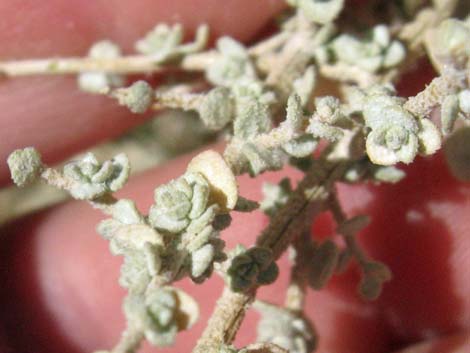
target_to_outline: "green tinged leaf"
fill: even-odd
[[[69,163],[64,166],[64,175],[72,181],[70,188],[70,193],[74,198],[82,200],[91,200],[100,197],[107,193],[114,192],[122,188],[127,181],[130,174],[130,164],[126,155],[122,154],[116,155],[113,159],[100,163],[92,153],[88,153],[81,160]]]
[[[309,285],[313,288],[318,290],[324,287],[334,272],[336,268],[338,260],[339,254],[339,250],[336,244],[332,240],[328,240],[323,242],[320,246],[316,248],[313,256],[309,265],[309,272],[308,279]]]
[[[234,123],[234,136],[241,139],[249,140],[261,134],[269,131],[272,126],[271,119],[267,105],[259,101],[256,97],[250,96],[237,98],[237,114]]]
[[[260,247],[253,247],[247,250],[239,249],[236,256],[232,260],[230,266],[227,271],[230,287],[234,292],[242,292],[256,285],[263,285],[273,283],[278,276],[279,270],[276,264],[273,260],[271,249]]]
[[[41,160],[41,156],[36,149],[31,147],[28,147],[24,149],[20,149],[16,150],[9,155],[7,162],[10,169],[11,176],[14,182],[17,186],[22,187],[32,183],[38,178],[43,168]]]

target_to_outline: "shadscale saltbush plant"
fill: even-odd
[[[371,13],[372,26],[367,32],[347,14],[355,11],[342,0],[287,0],[290,8],[282,18],[277,33],[248,47],[229,37],[219,38],[213,49],[207,49],[208,27],[201,24],[192,43],[183,43],[183,26],[159,24],[135,44],[136,55],[123,56],[118,45],[106,40],[95,43],[86,57],[0,62],[0,73],[12,78],[20,75],[77,73],[79,88],[91,93],[105,95],[138,114],[151,110],[176,109],[196,112],[207,128],[225,137],[226,143],[222,153],[209,150],[194,157],[183,175],[155,188],[154,203],[146,214],[141,213],[131,199],[116,199],[112,194],[124,185],[130,175],[130,162],[124,153],[102,163],[91,153],[56,170],[42,163],[39,151],[30,146],[13,152],[8,159],[13,181],[22,188],[38,179],[69,192],[74,199],[85,200],[109,216],[97,226],[98,233],[108,240],[111,252],[124,258],[119,283],[129,291],[123,305],[127,326],[115,348],[103,352],[134,353],[144,339],[157,346],[171,345],[181,330],[189,329],[198,318],[198,305],[190,295],[173,286],[175,281],[187,277],[199,285],[216,272],[226,280],[226,287],[192,353],[278,352],[305,353],[314,351],[318,340],[313,324],[304,313],[304,297],[308,287],[319,291],[335,273],[342,272],[351,261],[356,261],[363,274],[357,291],[364,299],[375,300],[392,274],[386,265],[369,257],[356,241],[356,236],[370,221],[364,214],[350,217],[344,213],[335,191],[335,183],[397,182],[406,176],[399,168],[400,163],[412,163],[418,155],[433,155],[447,139],[445,151],[452,172],[462,180],[470,180],[470,16],[455,12],[459,1],[383,1],[388,24],[375,21]],[[269,216],[270,223],[248,248],[239,246],[229,252],[223,239],[223,230],[229,227],[232,212],[251,212],[259,207]],[[244,174],[256,177],[265,172],[282,169],[288,163],[303,172],[303,179],[296,185],[288,178],[263,186],[264,199],[259,203],[239,195],[237,176]],[[411,64],[427,54],[439,75],[416,96],[398,97],[394,85]],[[281,306],[255,300],[258,287],[275,282],[279,271],[275,261],[290,248],[292,268],[285,304]],[[239,349],[231,345],[250,303],[261,313],[257,342]],[[157,89],[141,79],[125,88],[126,74],[157,72],[171,77],[175,70],[192,72],[186,80],[176,79]],[[311,223],[323,211],[331,211],[337,226],[335,232],[344,242],[333,236],[321,242],[310,237]],[[335,87],[330,95],[319,95],[317,89],[328,80]],[[433,111],[440,111],[440,121],[430,116]]]

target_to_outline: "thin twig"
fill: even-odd
[[[139,330],[137,328],[128,326],[121,336],[120,340],[114,348],[112,349],[111,353],[126,353],[135,352],[140,345],[144,337],[143,333]]]
[[[231,344],[233,341],[245,315],[246,310],[255,298],[256,288],[243,293],[236,293],[225,287],[222,295],[217,302],[216,306],[212,315],[207,324],[206,328],[198,341],[192,353],[218,353],[219,347],[223,344]]]
[[[85,57],[57,58],[0,62],[0,72],[12,77],[17,76],[44,74],[51,75],[76,74],[83,72],[94,71],[109,73],[123,74],[153,72],[160,71],[164,69],[168,69],[168,66],[164,66],[156,62],[152,56],[144,55],[135,55],[109,59]]]
[[[184,58],[180,65],[171,64],[163,64],[160,60],[149,55],[134,55],[108,59],[87,57],[54,58],[50,59],[38,59],[0,62],[0,73],[9,77],[33,75],[53,75],[76,74],[93,71],[106,73],[123,74],[152,73],[180,69],[188,71],[197,71],[204,70],[207,65],[207,54],[191,54]]]
[[[356,259],[361,266],[363,266],[369,262],[368,257],[361,248],[357,244],[355,236],[352,234],[341,234],[348,248],[351,253]],[[336,191],[331,191],[330,198],[328,204],[330,210],[337,225],[344,223],[347,219],[346,215],[342,209],[342,208],[336,194]]]

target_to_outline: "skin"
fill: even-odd
[[[470,304],[470,244],[468,215],[470,211],[470,184],[457,181],[448,171],[443,156],[438,154],[431,158],[420,158],[410,167],[405,167],[409,177],[397,185],[339,186],[340,199],[349,214],[370,214],[373,222],[360,236],[360,241],[372,257],[388,263],[395,278],[385,286],[383,295],[373,303],[362,301],[354,291],[360,275],[353,265],[343,274],[335,276],[327,287],[319,292],[309,291],[305,309],[314,322],[321,338],[318,353],[372,352],[469,352]],[[124,325],[120,304],[125,292],[117,283],[121,259],[110,255],[105,241],[95,234],[94,228],[102,216],[84,203],[69,202],[1,228],[2,243],[0,250],[0,353],[42,352],[86,352],[113,347]],[[51,0],[38,5],[36,1],[0,1],[0,42],[2,46],[0,60],[63,55],[83,55],[92,42],[104,38],[113,39],[129,51],[133,41],[158,22],[177,20],[192,30],[202,21],[209,23],[214,35],[229,34],[243,41],[250,40],[283,6],[282,1],[223,0],[184,1],[120,1],[110,7],[107,1],[90,2]],[[133,116],[106,98],[88,95],[77,90],[74,77],[41,77],[0,81],[0,161],[16,148],[35,145],[48,163],[65,160],[73,153],[119,134],[146,118]],[[181,174],[191,156],[184,156],[162,167],[133,178],[117,196],[135,199],[142,211],[148,210],[155,186]],[[201,287],[184,280],[178,283],[201,303],[201,319],[191,330],[180,334],[175,347],[161,352],[189,352],[202,330],[222,287],[222,281],[215,276]],[[232,227],[223,234],[229,248],[240,241],[248,245],[268,222],[264,216],[256,212],[248,215],[235,214]],[[240,178],[240,194],[259,200],[261,181],[275,181],[286,174],[299,177],[293,170],[281,173],[269,173],[258,179]],[[282,271],[276,284],[260,289],[260,298],[281,303],[288,280],[287,259],[278,261]],[[431,79],[429,73],[417,72],[403,80],[417,86],[400,84],[401,94],[409,95]],[[254,341],[256,315],[250,312],[236,342],[240,346]],[[335,230],[327,213],[313,225],[315,236],[323,238]],[[5,163],[0,163],[0,184],[5,185],[9,182]],[[152,350],[144,345],[144,352]]]

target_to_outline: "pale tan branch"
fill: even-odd
[[[122,333],[120,341],[117,344],[112,350],[111,353],[128,353],[136,351],[140,345],[144,337],[144,335],[141,331],[136,328],[131,327],[127,327],[125,331]]]
[[[126,74],[152,72],[160,71],[166,67],[159,64],[151,56],[141,55],[135,55],[109,59],[102,59],[87,57],[57,58],[0,62],[0,73],[4,73],[8,76],[18,76],[44,74],[52,75],[75,74],[83,72],[96,71],[110,73]]]
[[[33,75],[53,75],[76,74],[84,72],[98,72],[120,74],[124,74],[153,73],[173,69],[180,69],[190,71],[204,70],[205,66],[207,62],[200,63],[201,59],[198,60],[200,54],[192,54],[196,57],[189,55],[182,61],[181,65],[172,65],[162,64],[160,60],[148,55],[134,55],[108,59],[83,57],[40,59],[0,62],[0,73],[9,77]]]
[[[198,341],[192,353],[218,353],[219,349],[222,344],[231,344],[233,341],[245,315],[246,310],[255,298],[256,288],[244,293],[236,293],[225,287],[223,294],[217,302],[216,306],[212,315],[207,324],[206,328]]]

